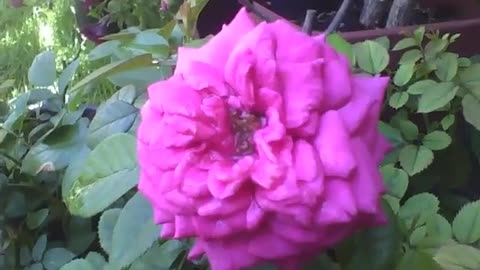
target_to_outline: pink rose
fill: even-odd
[[[264,262],[272,262],[284,269],[298,269],[300,263],[337,243],[357,230],[383,223],[384,219],[379,200],[384,190],[378,166],[389,146],[377,128],[384,93],[389,78],[353,76],[345,57],[336,53],[325,41],[323,36],[311,37],[297,30],[284,21],[255,24],[243,8],[233,21],[201,48],[179,48],[176,71],[170,79],[152,84],[148,89],[149,99],[142,109],[142,120],[138,132],[138,157],[141,171],[138,189],[153,203],[155,223],[163,224],[162,237],[169,238],[195,237],[196,241],[189,255],[192,259],[206,253],[213,270],[233,270],[242,269]]]

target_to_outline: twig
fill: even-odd
[[[239,3],[244,6],[247,10],[248,11],[253,13],[257,16],[264,21],[269,22],[273,21],[267,16],[261,12],[256,8],[254,3],[253,0],[238,0]]]
[[[325,35],[326,33],[327,35],[333,32],[337,29],[350,5],[352,1],[350,0],[343,0],[343,1],[335,16],[332,21],[329,25],[325,31]]]
[[[310,9],[306,11],[306,14],[304,22],[301,30],[309,35],[311,35],[315,21],[317,11],[315,10]]]

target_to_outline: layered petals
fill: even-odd
[[[149,98],[141,112],[142,119],[138,131],[138,159],[141,171],[138,189],[152,204],[155,222],[162,225],[161,238],[194,238],[196,242],[188,255],[192,260],[206,254],[213,270],[240,270],[266,262],[277,264],[283,270],[297,270],[304,261],[347,237],[359,229],[385,222],[379,199],[385,190],[377,167],[390,147],[377,128],[383,98],[389,79],[381,77],[360,77],[352,74],[347,60],[326,44],[324,36],[312,37],[295,29],[285,21],[255,24],[243,8],[232,22],[200,48],[179,48],[176,71],[170,79],[152,84],[148,90]]]

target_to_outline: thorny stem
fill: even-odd
[[[312,32],[315,20],[317,11],[315,10],[310,9],[306,11],[306,14],[304,22],[301,30],[311,36]]]
[[[335,16],[332,21],[329,25],[325,31],[326,36],[327,35],[335,31],[338,27],[346,13],[352,1],[350,0],[343,0],[343,1]]]

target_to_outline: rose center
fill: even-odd
[[[244,111],[239,109],[230,108],[230,118],[231,128],[233,133],[234,139],[234,152],[236,157],[248,155],[255,153],[255,144],[253,138],[255,131],[264,126],[265,118],[261,114]]]

